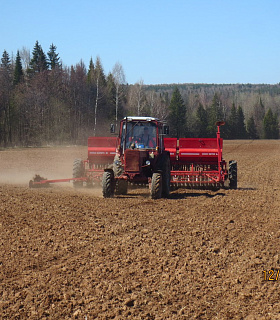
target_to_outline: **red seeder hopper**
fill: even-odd
[[[225,122],[217,122],[217,131],[216,138],[164,138],[164,149],[170,153],[170,181],[171,187],[183,187],[201,189],[217,189],[225,187],[226,180],[228,180],[230,188],[237,188],[237,162],[233,160],[229,162],[229,168],[222,156],[223,146],[223,140],[220,136],[220,127]],[[29,183],[29,187],[41,187],[58,182],[68,182],[73,181],[74,187],[100,185],[103,177],[104,171],[109,165],[113,163],[118,145],[120,141],[118,137],[88,137],[88,156],[87,160],[75,159],[73,167],[73,177],[68,179],[47,180],[37,175]]]
[[[204,189],[218,189],[224,186],[226,180],[229,179],[229,185],[232,189],[237,187],[237,165],[236,161],[230,161],[229,166],[229,170],[227,170],[227,164],[222,156],[223,146],[223,140],[220,136],[220,126],[225,124],[223,122],[217,122],[217,134],[216,138],[164,138],[165,149],[170,152],[171,168],[171,185],[176,186],[182,186],[190,188]]]

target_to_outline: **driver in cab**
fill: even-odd
[[[144,127],[144,131],[140,138],[141,143],[143,144],[145,148],[155,148],[156,146],[155,142],[152,136],[149,135],[149,132],[148,127]]]

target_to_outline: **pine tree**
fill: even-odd
[[[111,72],[108,75],[107,79],[106,96],[106,116],[108,116],[111,121],[113,121],[115,117],[115,102],[116,92],[116,88],[113,75]]]
[[[179,87],[176,87],[173,92],[169,108],[170,109],[169,120],[171,130],[171,134],[175,135],[178,138],[184,136],[186,123],[186,108],[182,97],[178,88]]]
[[[33,55],[32,58],[30,62],[30,66],[31,72],[40,72],[44,71],[48,69],[48,65],[46,56],[41,46],[38,41],[36,41],[32,54]]]
[[[265,107],[261,98],[261,97],[258,98],[258,102],[254,107],[254,114],[253,114],[256,127],[258,135],[259,136],[261,136],[263,131],[263,121],[265,114]]]
[[[4,104],[9,100],[8,98],[10,95],[12,88],[12,78],[13,80],[12,72],[13,74],[11,61],[9,55],[5,49],[4,51],[1,59],[0,68],[0,97],[5,97],[5,101]]]
[[[96,58],[94,72],[94,77],[96,84],[98,81],[99,85],[99,86],[104,87],[106,86],[106,79],[100,57],[98,55]]]
[[[237,112],[235,104],[233,102],[231,109],[229,118],[227,123],[226,126],[228,130],[228,138],[231,139],[236,139],[237,137],[237,121],[238,123],[237,116]]]
[[[12,87],[12,68],[11,61],[9,55],[5,49],[1,58],[0,69],[0,144],[7,146],[11,142],[12,138],[12,126],[11,128],[12,120],[12,109],[11,105]]]
[[[11,68],[11,61],[8,53],[5,49],[4,51],[1,59],[1,68]]]
[[[239,106],[237,110],[237,125],[236,123],[237,133],[236,138],[239,139],[246,139],[247,135],[245,125],[245,119],[243,111],[241,106]]]
[[[94,82],[94,64],[92,58],[93,57],[91,57],[89,65],[89,67],[87,75],[87,81],[90,85],[91,84]]]
[[[274,115],[270,107],[265,115],[263,122],[264,138],[265,139],[278,139],[279,137],[279,128],[278,130],[279,125],[276,114]]]
[[[279,125],[278,116],[276,113],[274,114],[273,125],[274,139],[279,139]]]
[[[210,108],[207,109],[208,119],[208,129],[207,127],[208,135],[211,137],[215,137],[216,135],[216,127],[215,123],[218,121],[219,121],[223,120],[222,109],[220,99],[217,93],[215,93]]]
[[[200,103],[198,108],[196,112],[196,116],[197,120],[196,124],[197,128],[198,137],[207,137],[207,128],[208,124],[207,117],[207,112],[204,108],[202,104]]]
[[[21,82],[21,81],[23,78],[23,70],[21,60],[21,58],[18,50],[17,53],[14,72],[13,84],[16,85]]]
[[[248,138],[251,139],[258,139],[258,136],[256,127],[254,119],[254,117],[252,116],[248,119],[246,129]]]
[[[12,77],[12,66],[11,61],[9,55],[5,49],[4,51],[1,60],[1,65],[0,63],[2,79],[4,80],[2,86],[4,85],[5,87],[10,86]]]
[[[56,53],[56,51],[57,47],[52,43],[49,50],[47,54],[49,59],[48,65],[50,66],[51,70],[55,69],[56,68],[60,68],[61,66],[60,59],[58,53]]]

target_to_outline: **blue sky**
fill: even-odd
[[[82,59],[88,68],[90,57],[94,59],[99,55],[106,74],[111,71],[116,62],[120,62],[123,66],[127,82],[132,84],[140,80],[147,84],[176,83],[267,83],[274,84],[280,82],[280,0],[148,0],[144,1],[124,0],[50,0],[46,2],[35,0],[1,0],[0,40],[0,52],[6,51],[11,55],[24,46],[32,51],[37,39],[46,53],[53,42],[57,47],[57,51],[65,66],[75,65]]]

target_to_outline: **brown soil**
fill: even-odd
[[[147,189],[133,190],[126,196],[103,200],[100,189],[74,190],[70,184],[53,186],[47,189],[28,189],[28,181],[37,173],[48,178],[66,178],[72,175],[72,163],[75,158],[87,158],[87,147],[25,149],[0,151],[1,164],[0,173],[0,313],[2,319],[245,319],[280,319],[280,303],[279,296],[280,280],[264,281],[265,272],[274,269],[273,279],[277,278],[277,270],[280,266],[280,190],[279,141],[225,141],[224,156],[227,161],[233,159],[238,161],[239,185],[237,190],[197,191],[180,189],[172,193],[170,199],[150,200]]]

